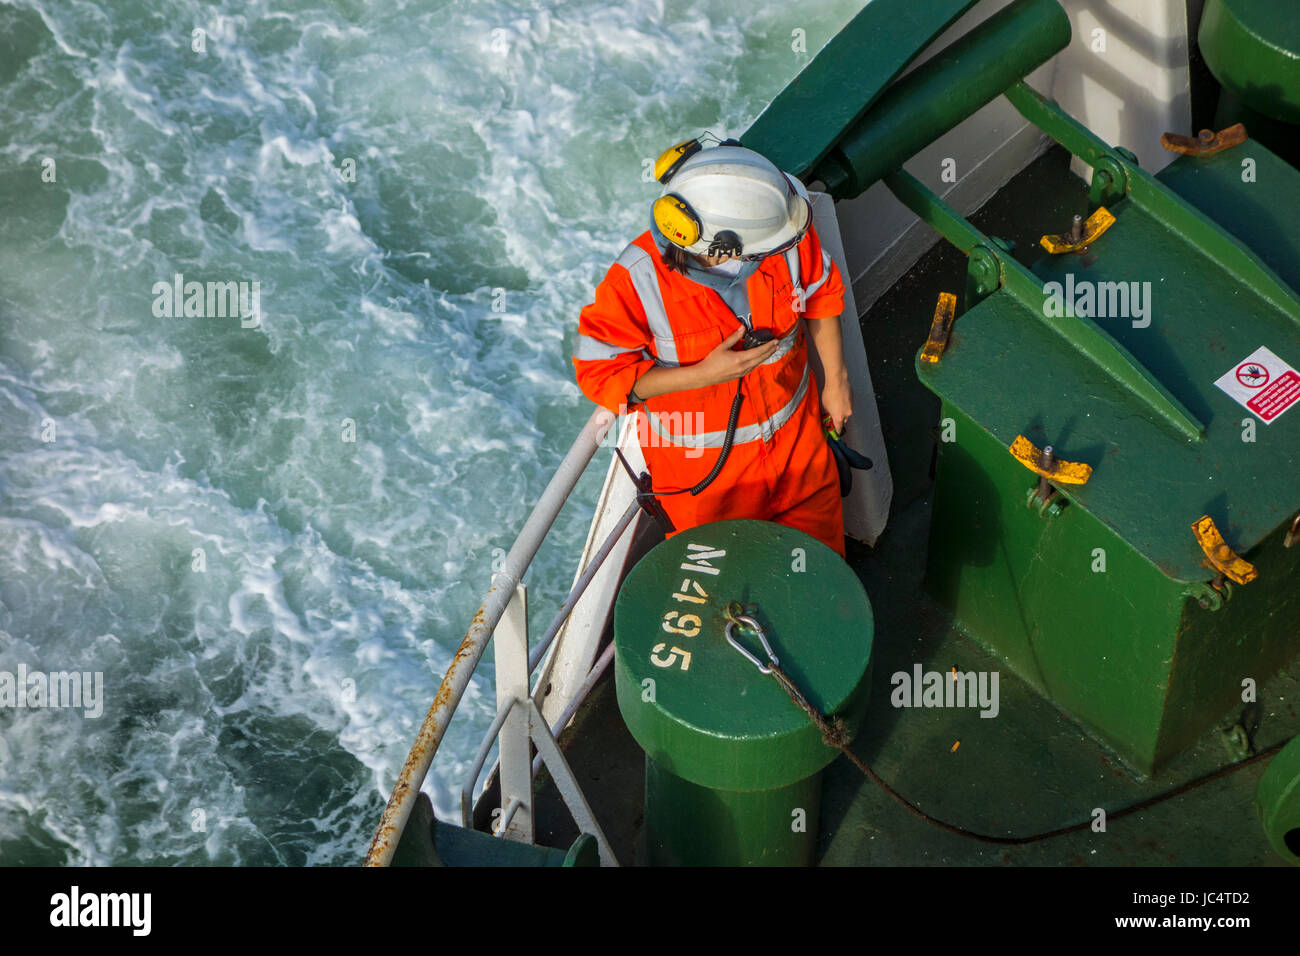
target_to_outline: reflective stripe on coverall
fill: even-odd
[[[700,495],[664,495],[659,498],[678,532],[712,521],[736,518],[770,520],[806,531],[844,556],[842,506],[835,463],[821,424],[822,413],[816,385],[808,367],[805,335],[795,309],[802,298],[805,319],[837,321],[843,309],[843,287],[837,267],[823,250],[812,226],[797,248],[799,282],[792,281],[791,263],[783,256],[765,258],[747,281],[753,329],[767,329],[783,340],[773,356],[740,379],[744,397],[735,442],[721,473]],[[627,397],[637,379],[654,366],[673,367],[698,363],[737,328],[737,318],[717,292],[667,268],[649,230],[629,244],[595,290],[595,301],[581,310],[575,362],[579,387],[594,402],[616,413],[627,413]],[[717,457],[737,383],[733,381],[652,397],[636,408],[640,441],[655,492],[669,492],[693,486],[709,473]]]

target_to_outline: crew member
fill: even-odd
[[[845,294],[837,267],[821,246],[804,184],[732,139],[707,148],[691,139],[663,153],[654,169],[664,191],[652,206],[650,228],[625,247],[580,314],[575,363],[579,387],[594,402],[618,414],[637,411],[640,441],[655,493],[678,532],[712,521],[739,518],[769,520],[804,530],[844,556],[842,504],[836,467],[822,422],[825,414],[841,432],[853,408],[838,324]],[[818,354],[825,375],[819,390],[807,362],[807,340]],[[728,449],[727,430],[737,400],[739,413]],[[705,484],[723,452],[727,455],[712,481]]]

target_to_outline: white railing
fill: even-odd
[[[365,859],[366,866],[389,866],[423,783],[453,715],[490,640],[496,635],[498,712],[483,741],[461,796],[463,820],[468,827],[473,791],[494,741],[500,741],[500,780],[502,815],[495,828],[496,835],[532,843],[532,780],[537,767],[544,763],[580,830],[595,836],[603,865],[618,864],[555,739],[612,659],[611,643],[553,726],[547,724],[529,686],[531,676],[597,572],[636,518],[640,507],[634,500],[577,579],[545,635],[529,655],[525,592],[521,579],[575,486],[617,419],[605,409],[595,409],[551,479],[505,559],[448,668],[399,775]],[[529,741],[537,746],[537,761],[530,760]]]

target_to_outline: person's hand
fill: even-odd
[[[827,382],[821,393],[821,403],[824,413],[832,418],[834,431],[842,435],[846,424],[852,413],[852,391],[846,373]]]
[[[702,360],[693,366],[701,386],[719,384],[739,378],[770,357],[777,349],[779,341],[775,339],[751,349],[733,352],[733,346],[737,344],[745,333],[745,328],[740,326]]]

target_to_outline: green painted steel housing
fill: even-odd
[[[1117,223],[1084,252],[1040,259],[1032,273],[1038,289],[1005,283],[958,318],[948,351],[936,366],[917,360],[917,375],[940,396],[950,441],[940,441],[927,583],[968,631],[1144,773],[1153,772],[1249,699],[1252,690],[1300,652],[1300,548],[1284,545],[1300,506],[1300,410],[1287,411],[1266,423],[1214,384],[1262,346],[1300,367],[1300,301],[1287,283],[1300,282],[1300,259],[1295,238],[1279,231],[1300,212],[1300,173],[1254,142],[1214,156],[1180,159],[1154,180],[1133,169],[1136,192],[1110,204]],[[1086,486],[1059,485],[1055,510],[1025,506],[1038,479],[1007,452],[1017,434],[1095,469]],[[1110,298],[1117,285],[1146,298],[1142,313],[1081,318],[1049,314],[1048,291],[1089,288]],[[1257,567],[1258,578],[1243,585],[1218,580],[1190,526],[1205,514],[1212,517],[1231,548]],[[1089,327],[1117,347],[1110,364],[1098,361],[1076,337]],[[1242,182],[1243,159],[1250,159],[1256,179]],[[1020,269],[1004,255],[1001,269]]]
[[[864,74],[861,110],[845,107],[792,128],[774,103],[742,141],[777,155],[808,179],[821,179],[837,199],[850,199],[882,179],[895,196],[969,257],[964,302],[941,363],[917,363],[917,375],[943,402],[938,466],[927,581],[965,629],[1141,771],[1152,772],[1244,702],[1242,695],[1300,652],[1300,547],[1283,547],[1300,506],[1300,410],[1264,423],[1214,384],[1262,346],[1300,368],[1300,243],[1300,174],[1255,140],[1212,156],[1179,159],[1155,178],[1139,168],[1132,153],[1107,144],[1018,79],[1067,45],[1070,23],[1055,0],[1016,0],[891,86]],[[1089,198],[1118,217],[1109,231],[1082,253],[1042,259],[1031,272],[1002,241],[982,234],[900,166],[918,150],[1002,93],[1032,122],[1094,168]],[[1012,458],[1007,448],[1019,434],[1095,471],[1086,486],[1060,485],[1048,508],[1026,507],[1039,478]],[[1258,566],[1259,577],[1247,585],[1218,585],[1190,526],[1210,515],[1230,545]],[[1061,315],[1050,308],[1077,282],[1110,299],[1137,289],[1148,315]],[[1240,75],[1276,76],[1274,105],[1287,103],[1296,80],[1286,57],[1252,63],[1248,52],[1234,59]],[[915,30],[924,34],[958,7],[930,3]],[[808,99],[833,98],[829,81],[815,73],[800,94]],[[882,76],[909,58],[897,52],[873,66]],[[1243,4],[1210,0],[1207,18],[1226,10]],[[870,4],[858,17],[888,16],[887,5]],[[1068,232],[1070,223],[1043,222],[1043,234]]]
[[[615,610],[615,675],[618,703],[626,725],[646,754],[645,826],[647,857],[653,865],[806,865],[814,860],[820,803],[821,771],[839,752],[823,743],[820,732],[772,677],[762,673],[726,640],[728,604],[739,601],[760,625],[782,668],[822,714],[841,716],[854,733],[867,705],[873,630],[871,607],[856,574],[830,548],[803,532],[773,523],[747,520],[710,523],[681,533],[659,544],[637,564],[622,586]],[[762,662],[767,660],[756,635],[737,630],[732,636]]]

